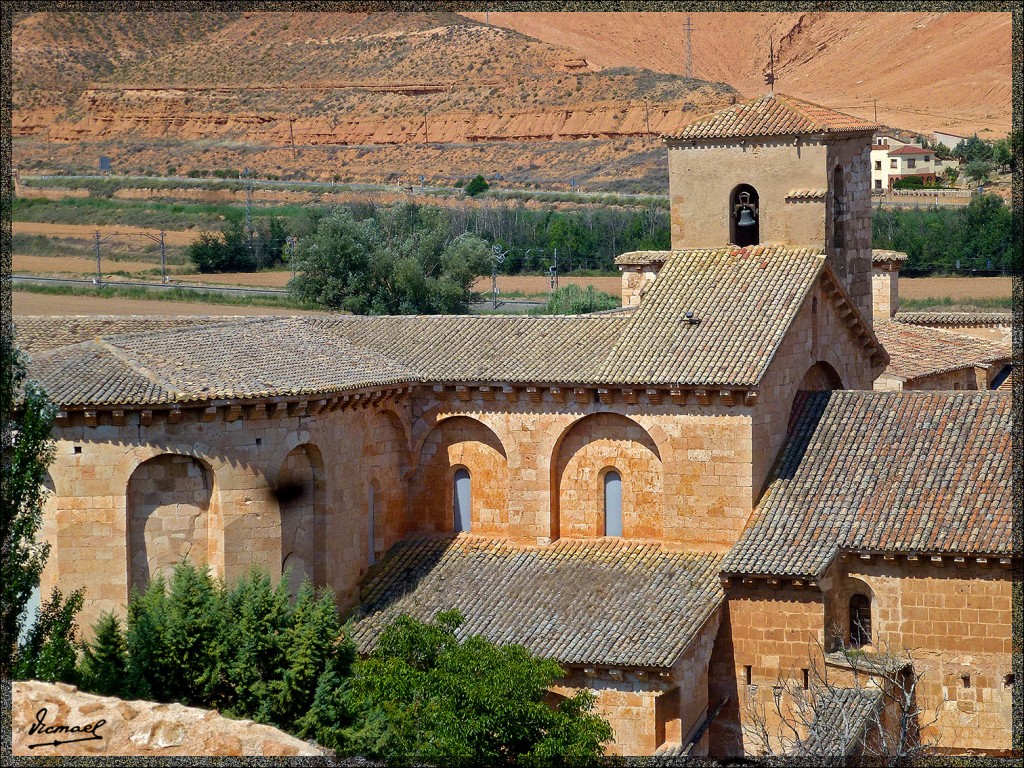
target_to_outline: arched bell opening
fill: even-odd
[[[756,245],[760,243],[760,217],[759,196],[756,189],[752,186],[747,184],[741,184],[734,188],[730,196],[729,206],[730,218],[730,240],[735,245],[741,247]]]

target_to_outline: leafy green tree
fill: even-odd
[[[127,646],[120,620],[112,614],[107,613],[102,615],[94,627],[94,640],[85,644],[82,658],[79,665],[79,685],[84,689],[101,695],[120,696],[125,692],[128,665]]]
[[[13,677],[17,679],[32,679],[50,682],[77,682],[76,666],[77,656],[76,636],[77,632],[76,615],[81,610],[84,600],[83,591],[77,590],[64,599],[60,590],[55,587],[49,599],[43,603],[37,618],[19,649]]]
[[[475,196],[484,192],[489,189],[490,186],[482,175],[477,175],[464,188],[465,193],[469,196]]]
[[[250,240],[241,221],[230,221],[221,233],[203,233],[189,246],[187,253],[190,260],[200,273],[214,273],[252,271],[260,266],[255,247]]]
[[[936,158],[943,160],[949,160],[953,158],[953,154],[950,148],[942,142],[938,142],[933,148]]]
[[[384,630],[371,657],[355,663],[352,685],[353,703],[361,724],[353,730],[349,750],[355,754],[392,761],[421,761],[471,760],[490,764],[553,759],[592,760],[603,753],[603,744],[613,736],[609,724],[593,712],[594,697],[583,691],[551,708],[546,702],[547,688],[564,673],[554,661],[538,659],[520,646],[496,646],[478,635],[460,641],[455,634],[463,619],[456,611],[438,614],[434,623],[424,623],[407,616],[400,617]]]
[[[487,244],[478,237],[466,234],[452,238],[450,217],[444,210],[401,205],[375,211],[374,217],[358,221],[351,212],[344,209],[321,221],[315,234],[302,240],[296,256],[299,273],[289,285],[295,297],[329,308],[346,310],[358,314],[411,314],[466,313],[472,295],[470,289],[476,277],[488,271]]]
[[[980,184],[987,180],[994,169],[992,163],[985,161],[974,161],[968,163],[962,170],[967,179],[976,183]]]
[[[23,356],[14,346],[12,330],[6,327],[1,335],[0,408],[3,414],[5,444],[2,451],[2,478],[0,484],[0,630],[0,674],[11,676],[18,640],[32,593],[38,584],[50,547],[35,540],[41,524],[45,473],[53,457],[54,443],[50,436],[56,411],[39,386],[27,380]]]
[[[965,163],[972,163],[978,161],[989,161],[992,156],[992,146],[978,137],[976,134],[966,139],[960,141],[953,150],[953,155]]]
[[[955,183],[959,177],[959,170],[951,165],[945,168],[943,175],[943,179],[946,184],[951,185]]]
[[[996,166],[1001,168],[1009,165],[1012,158],[1011,143],[1009,138],[1005,138],[997,141],[993,144],[993,150],[992,161]]]

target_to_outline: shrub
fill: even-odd
[[[476,175],[465,187],[465,193],[470,196],[475,196],[484,192],[491,186],[488,184],[482,175]]]
[[[485,763],[567,759],[590,761],[604,753],[602,744],[613,736],[609,724],[593,712],[594,696],[583,690],[552,708],[546,703],[548,687],[565,673],[554,661],[536,658],[522,646],[498,646],[477,635],[460,641],[454,634],[464,619],[455,611],[440,613],[429,625],[407,616],[397,618],[383,631],[371,656],[354,664],[353,701],[360,725],[352,730],[350,751],[366,757],[391,760],[446,761],[454,758]]]
[[[604,310],[614,309],[621,307],[621,302],[617,297],[598,291],[591,285],[584,290],[573,283],[560,288],[551,296],[545,309],[545,314],[584,314]]]
[[[84,646],[82,659],[79,666],[80,687],[101,695],[115,696],[124,691],[128,667],[127,646],[119,619],[112,614],[107,613],[100,617],[94,628],[94,640]]]

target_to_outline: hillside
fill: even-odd
[[[111,47],[90,66],[83,56],[98,27],[132,27],[134,14],[91,14],[106,18],[86,24],[72,17],[49,12],[16,19],[13,48],[17,88],[14,119],[16,165],[27,170],[94,168],[98,155],[111,156],[117,171],[132,172],[252,167],[257,174],[376,182],[425,178],[443,183],[479,173],[503,175],[507,184],[566,185],[571,178],[580,184],[663,191],[665,175],[657,136],[700,114],[735,101],[730,87],[632,67],[595,69],[575,51],[453,14],[279,13],[220,14],[207,29],[176,33],[160,46],[140,34]],[[74,77],[64,77],[53,67],[34,70],[43,49],[61,48],[60,59],[77,62]],[[51,94],[43,102],[32,101],[28,92]]]
[[[692,76],[728,84],[749,98],[766,90],[762,75],[768,60],[769,40],[775,41],[778,58],[776,89],[866,118],[877,120],[890,126],[925,132],[937,129],[968,135],[974,131],[1004,136],[1010,129],[1011,85],[1011,14],[1003,13],[691,13]],[[594,67],[644,66],[656,72],[686,74],[686,13],[490,13],[486,16],[491,23],[575,51]],[[467,17],[482,21],[485,13],[466,13]]]

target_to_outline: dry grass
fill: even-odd
[[[990,299],[1009,298],[1012,294],[1011,277],[985,277],[963,278],[958,277],[940,278],[931,277],[929,278],[900,278],[899,283],[899,293],[901,298],[910,299],[937,299],[948,298],[953,300]]]
[[[499,291],[503,294],[518,292],[525,296],[547,296],[550,291],[550,279],[545,276],[499,276],[498,281]],[[569,277],[563,276],[559,278],[559,287],[571,284],[584,288],[592,284],[596,290],[616,296],[621,296],[621,278],[612,276],[602,277]],[[473,285],[473,290],[488,294],[491,290],[491,277],[482,277]]]
[[[124,225],[88,225],[14,221],[12,227],[12,234],[43,235],[58,238],[91,238],[98,229],[102,237],[115,233],[137,235],[146,234],[159,236],[160,230]],[[186,231],[165,231],[165,243],[169,246],[187,246],[195,240],[198,233]]]
[[[323,313],[284,308],[213,304],[193,302],[153,301],[118,298],[105,298],[96,296],[58,295],[13,291],[13,315],[170,315],[174,316],[187,315],[314,315]]]

